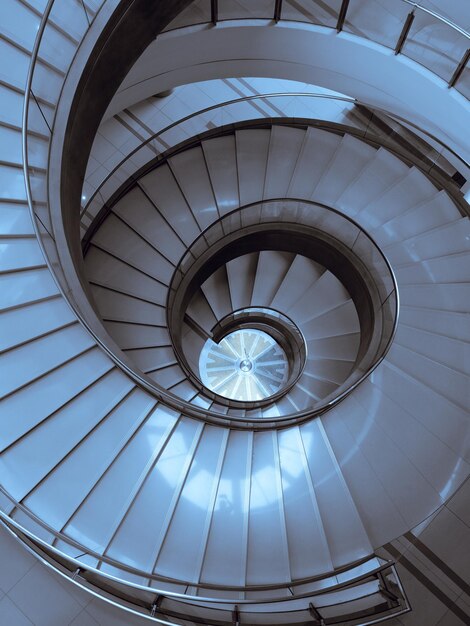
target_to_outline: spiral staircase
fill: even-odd
[[[455,147],[401,116],[334,94],[320,96],[348,109],[339,121],[337,109],[314,119],[306,104],[313,96],[294,95],[296,115],[277,107],[276,115],[247,116],[247,98],[200,107],[187,116],[194,132],[187,134],[186,119],[149,129],[149,138],[121,153],[119,163],[99,179],[90,200],[84,176],[98,121],[115,93],[104,87],[100,111],[88,113],[69,97],[92,88],[94,67],[128,17],[120,3],[7,0],[2,8],[1,220],[0,513],[3,525],[26,547],[62,575],[134,615],[160,624],[368,624],[405,615],[411,609],[394,562],[382,548],[433,518],[469,476],[468,305],[470,223],[463,193],[469,166]],[[168,25],[169,45],[223,20],[267,21],[269,8],[220,3],[162,3],[159,30]],[[317,28],[346,30],[363,39],[377,17],[358,2],[299,3],[272,2],[274,24],[301,19]],[[399,0],[390,13],[397,39],[379,42],[420,63],[422,35],[415,23],[436,15]],[[469,36],[445,20],[454,46],[441,65],[431,56],[431,66],[459,103],[467,96],[468,52],[460,46]],[[230,111],[231,117],[207,125],[207,110]],[[261,95],[260,104],[279,102],[281,94]],[[83,132],[83,155],[70,141]],[[164,136],[164,148],[150,150]],[[143,20],[134,28],[141,37]]]

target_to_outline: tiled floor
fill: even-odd
[[[90,626],[109,626],[140,625],[149,624],[147,620],[137,618],[111,606],[89,594],[53,572],[31,555],[10,536],[2,526],[0,530],[0,626]]]
[[[399,560],[398,569],[400,577],[411,604],[413,611],[396,621],[404,626],[455,626],[470,625],[470,481],[468,478],[453,497],[426,523],[390,544],[398,553],[390,553]],[[413,567],[418,570],[414,576]]]

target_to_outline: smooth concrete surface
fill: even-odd
[[[160,91],[191,82],[216,78],[251,76],[281,78],[302,81],[339,91],[412,120],[447,143],[463,156],[469,157],[468,142],[463,138],[468,137],[468,101],[455,90],[449,90],[445,82],[420,65],[402,55],[395,56],[393,50],[348,33],[340,33],[328,28],[301,23],[283,22],[259,25],[256,20],[247,25],[245,21],[224,22],[211,29],[204,27],[191,27],[161,35],[144,52],[124,81],[108,109],[106,116],[112,115],[132,104]],[[185,46],[180,44],[184,36]]]

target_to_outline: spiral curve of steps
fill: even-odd
[[[181,153],[142,178],[138,185],[117,202],[112,211],[91,239],[85,262],[94,297],[108,331],[140,368],[162,385],[196,403],[204,402],[213,410],[219,407],[215,402],[207,403],[178,365],[166,324],[164,308],[170,290],[170,281],[183,249],[182,242],[194,239],[206,228],[203,237],[212,241],[208,206],[215,207],[211,210],[213,223],[225,214],[228,218],[216,227],[225,231],[230,221],[252,219],[243,217],[247,213],[228,215],[221,202],[216,203],[212,190],[223,188],[222,169],[208,170],[208,163],[218,164],[223,150],[224,158],[231,163],[244,163],[243,155],[235,153],[235,144],[253,155],[245,178],[236,168],[232,176],[239,189],[240,203],[292,195],[315,200],[315,195],[303,193],[300,185],[269,186],[269,178],[275,181],[280,162],[294,164],[303,149],[307,160],[314,144],[331,143],[333,151],[346,149],[349,144],[363,149],[365,160],[376,152],[373,148],[353,138],[324,132],[274,126],[271,130],[237,131],[236,135],[207,140],[197,147]],[[202,342],[222,319],[234,311],[251,307],[271,308],[289,316],[304,335],[308,353],[306,366],[294,392],[287,395],[282,406],[277,403],[268,408],[267,415],[276,416],[302,409],[331,394],[349,374],[355,362],[359,345],[359,322],[352,297],[332,272],[301,254],[277,250],[263,250],[236,257],[216,269],[200,286],[188,305],[187,316],[198,327],[200,336],[186,324],[184,332],[196,370]],[[323,210],[315,220],[325,228],[330,221],[349,246],[353,245],[361,233],[351,224]],[[311,206],[296,209],[314,214]],[[339,187],[334,169],[329,175]],[[234,192],[234,188],[221,191],[227,196]],[[188,172],[193,172],[191,181],[184,180]],[[291,143],[294,154],[289,154],[287,148]],[[318,168],[326,167],[327,156],[324,162]],[[184,198],[180,189],[187,190]],[[232,211],[237,204],[232,200]],[[198,188],[192,191],[194,181]],[[248,409],[245,415],[254,415]]]
[[[80,324],[56,287],[37,243],[28,210],[21,169],[19,105],[23,78],[10,75],[0,86],[10,103],[0,129],[15,148],[2,162],[2,322],[0,409],[2,417],[0,464],[2,480],[1,508],[11,519],[57,549],[76,557],[74,542],[89,551],[83,563],[142,585],[205,597],[249,598],[257,587],[279,587],[281,598],[290,584],[330,573],[373,555],[377,548],[418,524],[446,499],[469,474],[468,379],[469,223],[444,190],[439,190],[420,170],[387,151],[345,134],[280,126],[244,130],[205,141],[168,159],[119,200],[94,234],[84,262],[94,301],[108,332],[146,374],[154,369],[156,383],[209,410],[212,403],[193,390],[175,361],[164,325],[165,298],[162,292],[184,250],[217,218],[244,205],[276,198],[298,198],[324,204],[354,220],[373,238],[392,266],[400,294],[400,322],[391,348],[372,375],[339,404],[318,418],[280,430],[247,430],[217,426],[178,413],[157,401],[117,367]],[[356,360],[359,336],[357,315],[350,294],[334,275],[303,255],[265,249],[230,260],[200,286],[188,310],[193,320],[207,333],[231,311],[253,306],[279,309],[302,328],[312,366],[282,402],[270,407],[270,418],[304,408],[307,403],[333,393]],[[1,45],[24,67],[38,15],[22,51],[2,38]],[[47,149],[42,119],[34,119],[38,154]],[[43,64],[52,77],[61,70]]]

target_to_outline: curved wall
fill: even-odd
[[[160,35],[145,51],[129,73],[107,110],[106,118],[138,101],[157,93],[187,83],[215,78],[248,76],[273,77],[302,81],[339,91],[412,120],[447,143],[465,158],[470,158],[467,136],[468,101],[454,89],[449,90],[446,83],[417,63],[401,55],[395,56],[392,50],[363,38],[319,26],[283,21],[276,24],[268,20],[221,22],[215,27],[197,26],[181,29]],[[185,45],[180,44],[183,36]]]

